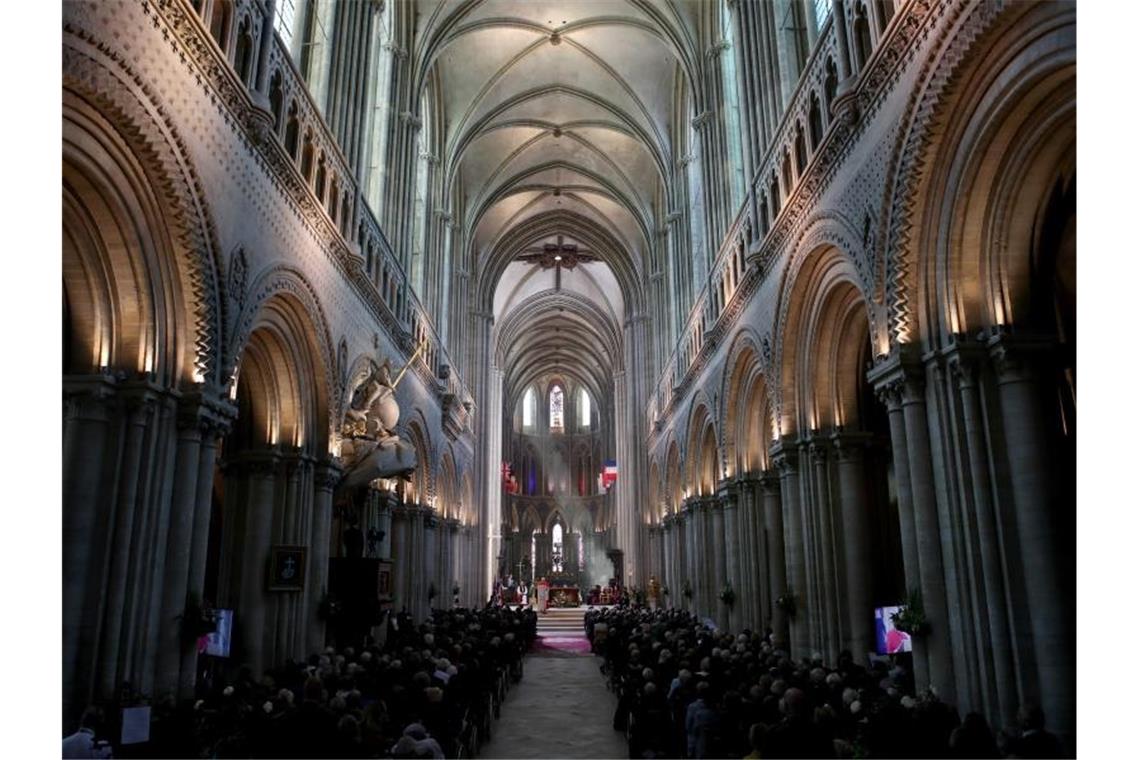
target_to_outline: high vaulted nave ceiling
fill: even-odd
[[[471,273],[494,273],[496,324],[509,325],[511,310],[527,306],[533,318],[543,318],[542,293],[548,294],[553,321],[521,343],[507,345],[500,330],[499,350],[510,359],[522,347],[539,348],[543,336],[576,336],[573,343],[587,351],[588,384],[596,388],[616,366],[614,339],[627,313],[637,311],[654,229],[662,224],[661,202],[670,168],[678,158],[672,128],[680,82],[689,79],[684,61],[693,59],[696,23],[715,23],[716,3],[634,0],[487,0],[480,2],[425,0],[418,3],[417,46],[430,61],[424,92],[442,108],[445,152],[441,157],[446,197],[461,199],[453,219],[468,232]],[[554,271],[520,261],[525,249],[557,244],[556,235],[597,259],[562,271],[556,285]],[[529,381],[507,372],[508,390]],[[543,356],[557,360],[558,353],[548,350]],[[534,371],[533,357],[522,364]]]
[[[676,6],[611,0],[561,1],[533,0],[488,0],[482,3],[434,2],[420,2],[420,34],[441,41],[427,52],[436,56],[434,70],[446,115],[447,179],[462,182],[466,212],[464,222],[476,231],[475,244],[480,251],[490,248],[512,228],[537,215],[559,211],[578,213],[598,223],[618,238],[629,251],[640,255],[647,247],[653,197],[672,153],[669,125],[678,60],[665,36],[684,33],[663,26],[667,19],[680,26]]]

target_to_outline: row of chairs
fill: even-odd
[[[476,758],[481,748],[492,739],[492,724],[501,716],[501,708],[512,684],[517,684],[523,678],[523,661],[520,657],[518,661],[507,666],[497,665],[492,685],[482,693],[476,703],[464,712],[455,758]]]

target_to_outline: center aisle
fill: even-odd
[[[546,634],[549,645],[543,645],[543,616],[539,616],[539,638],[530,654],[525,658],[523,680],[511,689],[502,707],[500,718],[493,726],[492,740],[479,751],[479,760],[494,758],[623,758],[629,755],[624,734],[611,728],[618,698],[605,687],[605,679],[599,671],[602,660],[588,653],[588,644],[580,626],[576,632],[559,630],[552,641],[550,632]]]

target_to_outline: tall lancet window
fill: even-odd
[[[741,123],[736,65],[736,52],[734,48],[734,25],[729,5],[726,1],[722,4],[721,25],[721,35],[723,46],[721,56],[725,125],[731,174],[732,212],[742,202],[745,183],[742,147]]]
[[[563,531],[560,524],[555,523],[552,532],[552,553],[551,557],[553,573],[559,573],[563,572],[564,565],[563,560]]]
[[[549,411],[550,431],[560,433],[564,431],[564,418],[563,414],[564,406],[564,394],[562,388],[557,384],[552,387],[550,392],[549,405]]]
[[[528,388],[524,395],[522,414],[522,421],[524,433],[532,431],[535,423],[536,405],[536,397],[533,388]]]
[[[813,0],[813,5],[816,29],[821,30],[830,14],[832,4],[831,0]]]
[[[580,390],[579,406],[579,425],[581,430],[586,431],[590,430],[591,424],[591,413],[590,396],[584,388]]]

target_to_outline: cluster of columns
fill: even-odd
[[[903,582],[884,582],[882,558],[873,556],[874,531],[882,529],[883,516],[869,500],[879,500],[865,458],[879,452],[869,434],[846,431],[816,432],[775,442],[769,452],[772,469],[723,483],[716,495],[695,496],[649,531],[651,569],[671,591],[666,603],[706,616],[728,630],[769,627],[797,658],[817,651],[832,663],[844,648],[858,656],[874,649],[873,607],[919,592],[929,629],[913,638],[916,685],[965,710],[983,710],[997,725],[1008,725],[1024,702],[1039,701],[1057,731],[1072,731],[1075,701],[1075,608],[1072,494],[1058,474],[1073,465],[1051,442],[1059,440],[1046,415],[1052,383],[1049,343],[997,330],[976,340],[954,339],[944,348],[919,357],[900,349],[873,367],[868,376],[888,411]],[[731,608],[719,598],[725,584],[733,587],[737,600]],[[887,588],[892,600],[875,599],[876,588]]]
[[[945,347],[921,357],[898,351],[869,374],[888,409],[895,461],[903,552],[908,586],[921,588],[932,632],[916,645],[915,668],[947,699],[978,707],[1005,723],[1013,720],[1019,703],[1038,699],[1053,726],[1066,733],[1075,727],[1075,569],[1073,496],[1057,476],[1072,469],[1072,461],[1058,460],[1046,411],[1055,402],[1049,341],[996,328],[976,339],[953,338]]]
[[[93,699],[112,698],[123,680],[144,693],[184,695],[192,690],[195,676],[193,645],[183,636],[182,613],[190,599],[200,599],[204,586],[212,486],[218,439],[233,418],[233,407],[201,387],[181,392],[160,386],[151,375],[132,378],[102,374],[64,377],[63,518],[63,656],[65,721]]]
[[[294,448],[275,447],[238,452],[228,457],[223,466],[225,474],[225,498],[218,606],[234,610],[234,656],[258,674],[290,657],[299,660],[324,646],[324,627],[317,612],[322,593],[326,592],[333,491],[340,470],[330,457],[318,459]],[[307,549],[305,585],[297,592],[270,591],[267,581],[267,563],[274,546],[302,546]]]
[[[394,606],[397,610],[405,610],[417,620],[428,618],[433,608],[448,608],[452,607],[454,586],[459,585],[461,600],[474,592],[463,583],[471,574],[462,571],[470,560],[473,533],[460,525],[459,521],[453,518],[442,518],[429,506],[414,504],[397,504],[391,507],[391,523],[392,531],[391,554],[393,569],[392,591]]]

